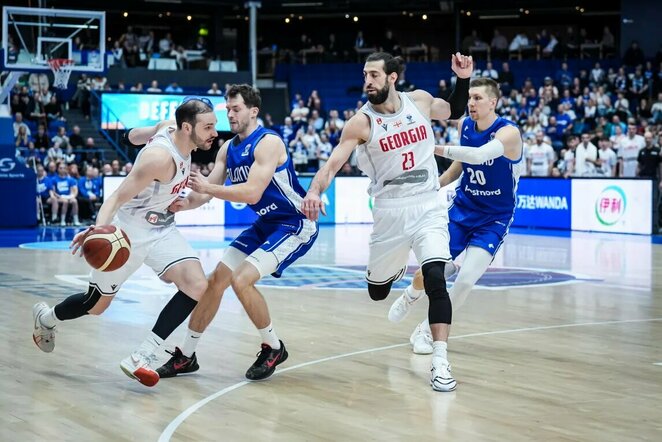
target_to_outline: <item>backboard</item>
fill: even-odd
[[[105,12],[98,11],[35,8],[4,6],[2,17],[2,45],[4,49],[1,64],[5,69],[23,71],[49,71],[48,59],[73,59],[75,63],[72,71],[85,72],[102,72],[105,68]]]

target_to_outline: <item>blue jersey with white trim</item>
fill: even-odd
[[[297,223],[305,217],[301,210],[302,202],[306,193],[298,181],[291,159],[288,152],[287,162],[277,168],[269,184],[258,202],[248,206],[265,222],[278,222]],[[250,169],[254,161],[254,150],[265,135],[269,134],[281,138],[277,132],[258,126],[251,134],[242,141],[236,136],[229,142],[226,159],[227,175],[232,184],[247,182]]]
[[[523,170],[524,163],[521,156],[515,161],[508,159],[504,155],[481,164],[477,165],[462,163],[463,171],[460,184],[456,190],[456,195],[453,204],[468,211],[476,211],[493,215],[512,215],[516,205],[516,193],[519,177]],[[485,131],[477,131],[475,122],[469,118],[464,119],[461,130],[461,146],[479,147],[494,139],[496,132],[503,127],[510,125],[517,128],[517,124],[498,116],[493,124]]]

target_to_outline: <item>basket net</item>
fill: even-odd
[[[66,89],[68,84],[69,78],[75,64],[74,60],[70,59],[49,59],[48,63],[54,75],[54,80],[53,87],[61,89]]]

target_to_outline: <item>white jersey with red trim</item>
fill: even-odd
[[[400,109],[392,114],[383,114],[376,112],[371,104],[367,103],[360,109],[370,120],[371,129],[369,138],[365,143],[358,146],[357,153],[358,167],[372,180],[367,192],[374,198],[401,198],[439,189],[437,164],[434,158],[434,135],[429,119],[420,112],[414,102],[406,93],[400,92]]]
[[[175,129],[174,125],[164,128],[155,134],[137,156],[135,163],[139,164],[143,152],[148,149],[164,149],[170,154],[176,167],[176,172],[173,178],[167,182],[154,181],[131,200],[120,207],[116,216],[120,222],[130,224],[137,227],[149,228],[157,228],[174,225],[175,220],[174,213],[168,210],[169,205],[178,198],[181,191],[185,189],[189,178],[191,163],[191,156],[183,157],[177,148],[172,138]]]

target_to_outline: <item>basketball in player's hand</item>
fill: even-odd
[[[117,270],[126,263],[130,256],[131,244],[129,239],[125,232],[113,225],[95,226],[85,239],[82,248],[84,257],[90,266],[100,271],[107,272]]]

